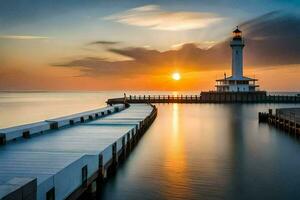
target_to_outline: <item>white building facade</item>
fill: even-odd
[[[257,79],[246,77],[243,76],[243,49],[245,45],[242,37],[242,33],[237,27],[237,29],[233,31],[233,37],[230,43],[230,45],[232,49],[232,76],[228,77],[227,78],[225,73],[223,77],[225,78],[216,80],[216,88],[218,92],[251,92],[255,91],[259,87],[256,83]]]

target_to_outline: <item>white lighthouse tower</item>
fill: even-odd
[[[216,83],[216,88],[218,92],[249,92],[256,91],[256,87],[260,87],[254,83],[258,80],[256,79],[249,78],[243,76],[243,49],[245,45],[243,40],[242,33],[237,27],[233,32],[233,37],[230,43],[230,45],[232,49],[232,76],[228,77],[227,78],[225,73],[223,79],[216,80],[217,84]]]
[[[230,43],[230,45],[232,49],[232,77],[239,79],[243,78],[243,49],[245,45],[244,46],[244,41],[242,38],[242,33],[238,28],[232,33],[234,34],[233,38]]]

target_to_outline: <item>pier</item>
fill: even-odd
[[[202,92],[198,95],[131,95],[121,98],[108,99],[107,103],[111,105],[118,104],[126,102],[127,103],[300,103],[300,96],[296,95],[292,96],[282,95],[267,95],[266,91],[244,92],[220,92],[213,91],[209,92]]]
[[[260,112],[258,118],[259,116],[259,122],[266,123],[270,124],[270,125],[282,130],[283,130],[288,133],[295,134],[293,135],[299,136],[300,132],[300,108],[282,108],[280,109],[276,109],[275,114],[274,114],[272,109],[270,109],[268,113],[266,113]]]
[[[141,137],[152,123],[156,117],[157,111],[156,107],[149,104],[118,104],[104,108],[81,113],[59,118],[46,120],[41,122],[4,129],[0,129],[0,138],[1,143],[0,150],[0,200],[6,200],[10,199],[19,200],[48,200],[77,199],[79,198],[88,199],[92,196],[99,194],[104,180],[108,178],[117,168],[120,162],[126,159],[129,154]]]

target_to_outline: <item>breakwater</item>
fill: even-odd
[[[266,123],[267,123],[279,129],[281,129],[289,133],[294,134],[298,136],[300,133],[300,108],[282,108],[280,109],[276,109],[274,114],[272,108],[271,110],[270,108],[268,113],[260,112],[258,113],[259,122]]]
[[[111,105],[116,104],[127,102],[128,103],[300,103],[300,96],[298,95],[293,96],[281,95],[269,95],[264,91],[257,91],[253,92],[203,92],[199,95],[131,95],[121,98],[108,99],[107,103]]]
[[[5,129],[0,129],[2,145],[0,149],[0,199],[48,200],[57,199],[76,199],[81,197],[87,199],[101,191],[101,187],[104,180],[108,178],[110,174],[115,171],[119,163],[127,157],[138,141],[152,123],[156,117],[157,111],[156,107],[148,104],[132,105],[127,105],[121,104],[119,105],[109,106],[105,108],[54,119],[47,120],[42,122]]]

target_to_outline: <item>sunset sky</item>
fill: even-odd
[[[0,8],[0,90],[209,90],[214,89],[215,79],[223,77],[224,72],[230,75],[231,51],[229,44],[232,30],[238,25],[243,32],[246,42],[244,61],[245,67],[245,75],[258,78],[261,89],[272,91],[300,91],[300,1],[284,0],[251,0],[247,1],[227,0],[191,0],[181,1],[160,0],[155,1],[137,0],[113,0],[109,1],[91,0],[1,0]],[[178,81],[173,80],[171,75],[175,72],[180,73],[182,78]]]

